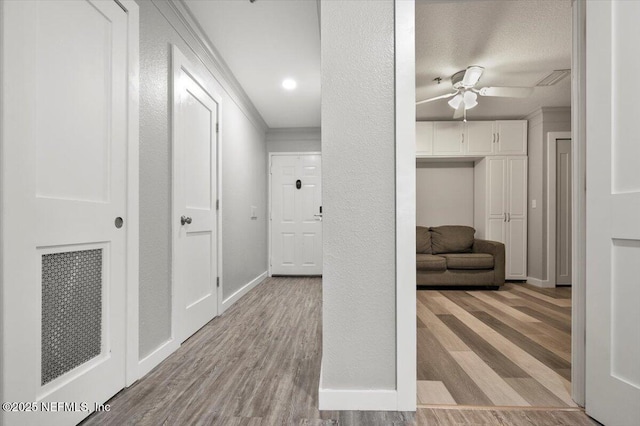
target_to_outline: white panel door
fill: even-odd
[[[173,143],[173,225],[174,292],[177,320],[177,336],[181,343],[216,316],[218,304],[217,277],[218,272],[217,257],[217,167],[217,130],[219,97],[210,94],[199,84],[194,76],[192,66],[174,45],[173,52],[174,73],[173,78],[174,95],[173,112],[174,137]]]
[[[506,275],[507,279],[523,280],[527,278],[527,165],[528,161],[526,156],[520,157],[508,157],[507,162],[507,228]]]
[[[8,425],[74,425],[125,386],[126,238],[128,219],[125,215],[127,187],[127,15],[114,1],[54,1],[34,2],[18,1],[3,2],[3,145],[2,172],[3,234],[2,374],[3,402],[28,402],[25,412],[3,410],[1,423]]]
[[[506,158],[498,157],[490,157],[486,159],[487,163],[487,214],[488,226],[486,238],[492,240],[506,243],[506,204],[507,200],[506,195],[507,163]]]
[[[572,195],[571,186],[572,179],[571,158],[571,139],[557,139],[556,156],[556,268],[556,284],[561,285],[570,285],[572,280],[571,275],[572,251],[571,241],[572,218],[571,199]]]
[[[495,122],[496,128],[496,143],[497,147],[496,154],[501,155],[527,155],[527,120],[500,120]]]
[[[586,134],[587,172],[586,220],[586,412],[600,422],[609,426],[640,425],[640,188],[638,122],[640,115],[640,87],[635,83],[640,72],[640,55],[636,54],[640,37],[640,1],[588,1],[586,5]]]
[[[434,122],[433,155],[462,155],[463,153],[464,122],[452,121],[450,122]]]
[[[271,165],[271,275],[322,275],[322,243],[321,156],[316,154],[306,155],[273,155]]]
[[[478,121],[472,122],[470,121],[466,123],[466,136],[464,142],[466,146],[466,155],[489,155],[493,153],[495,144],[494,121]]]

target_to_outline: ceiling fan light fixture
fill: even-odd
[[[455,110],[457,110],[460,105],[463,101],[463,95],[459,93],[458,94],[454,96],[451,100],[448,101],[448,104]]]
[[[463,87],[472,87],[477,84],[482,74],[483,74],[484,68],[479,66],[471,66],[466,69],[462,82]]]
[[[465,109],[470,109],[478,105],[477,98],[477,94],[471,91],[466,91],[463,96],[463,101],[465,105]]]

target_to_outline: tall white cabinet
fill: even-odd
[[[504,242],[506,251],[506,279],[523,280],[527,278],[527,177],[528,157],[520,155],[518,156],[490,156],[477,161],[474,170],[474,224],[479,238]]]

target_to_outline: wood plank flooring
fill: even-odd
[[[570,396],[571,347],[571,289],[567,287],[552,289],[540,289],[529,285],[509,283],[498,291],[480,290],[417,290],[418,339],[418,403],[425,405],[503,406],[563,408],[576,407]]]
[[[543,362],[514,350],[506,351],[500,345],[499,332],[509,326],[518,331],[515,322],[498,327],[490,321],[489,326],[471,312],[461,316],[454,306],[484,307],[492,305],[469,295],[459,295],[455,302],[440,293],[434,293],[435,300],[420,301],[418,340],[421,350],[437,362],[430,367],[424,366],[424,356],[418,370],[436,376],[418,383],[418,394],[421,400],[430,400],[441,406],[419,407],[416,413],[395,412],[317,411],[321,350],[321,280],[317,278],[273,278],[265,281],[185,342],[180,349],[143,378],[108,401],[112,410],[94,414],[84,421],[85,425],[348,425],[376,426],[399,425],[493,425],[535,426],[558,425],[585,426],[595,424],[577,408],[533,410],[529,408],[477,407],[450,405],[460,402],[471,405],[494,404],[492,400],[523,403],[516,395],[531,403],[542,403],[545,407],[563,406],[562,399],[554,394],[566,381]],[[558,329],[552,322],[565,322],[566,307],[528,293],[499,292],[496,300],[503,300],[510,307]],[[548,353],[537,351],[548,362],[561,362]],[[531,305],[528,298],[539,300],[544,309]],[[496,316],[509,314],[494,306]],[[551,371],[557,379],[543,377]],[[492,391],[483,391],[485,386],[492,386]],[[456,357],[448,356],[449,352],[456,352]],[[519,343],[529,342],[520,337]]]
[[[82,423],[86,425],[361,425],[415,425],[415,414],[400,412],[360,412],[318,411],[318,389],[321,355],[321,278],[269,278],[246,295],[221,316],[213,320],[184,343],[181,348],[142,379],[113,397],[109,402],[112,411],[95,413]]]

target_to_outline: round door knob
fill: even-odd
[[[183,225],[187,224],[191,224],[192,222],[192,218],[187,216],[183,216],[185,215],[181,216],[181,224]]]

